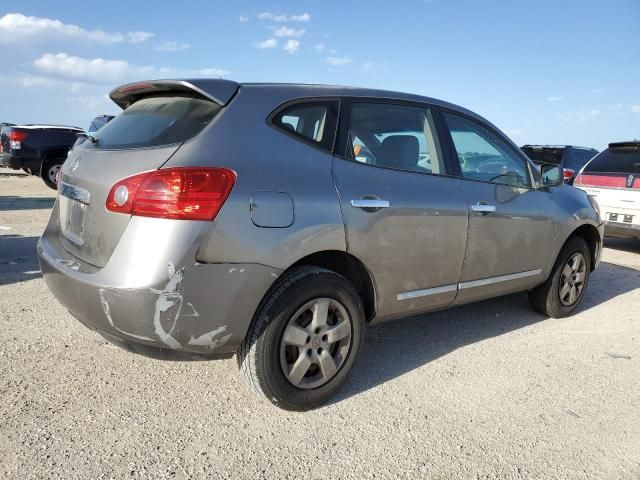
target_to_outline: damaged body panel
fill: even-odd
[[[278,269],[257,264],[203,264],[195,261],[195,249],[202,234],[207,230],[208,224],[195,225],[191,222],[173,222],[161,219],[133,218],[124,236],[154,238],[153,242],[146,243],[139,249],[116,249],[109,263],[101,269],[76,259],[64,249],[57,237],[57,217],[54,213],[38,247],[42,273],[49,288],[63,305],[82,323],[111,339],[117,337],[131,349],[136,351],[145,345],[161,349],[205,356],[217,356],[234,353],[244,338],[247,329],[260,300],[280,273]],[[162,237],[154,234],[163,231]]]

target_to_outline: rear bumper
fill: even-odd
[[[2,166],[14,169],[18,169],[22,168],[22,158],[13,156],[11,154],[5,153],[0,153],[0,166]]]
[[[48,228],[38,243],[37,251],[43,277],[48,287],[58,300],[76,318],[87,327],[98,332],[111,342],[128,350],[156,358],[175,359],[194,359],[227,357],[236,352],[244,339],[255,311],[268,289],[279,274],[280,270],[257,264],[203,264],[195,262],[195,256],[164,268],[161,277],[148,281],[143,285],[122,285],[129,272],[121,272],[117,278],[108,276],[103,269],[97,269],[80,261],[66,252],[57,237],[57,228]],[[186,259],[191,256],[176,255]],[[132,269],[141,267],[131,264]]]
[[[39,171],[40,167],[40,160],[36,158],[26,158],[15,155],[9,153],[3,152],[0,155],[0,166],[8,167],[14,169],[28,168]]]
[[[640,238],[640,225],[629,225],[620,223],[610,222],[605,222],[605,227],[604,232],[606,236],[627,237],[631,237]]]

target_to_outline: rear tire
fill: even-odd
[[[62,166],[65,160],[63,159],[52,159],[50,160],[45,160],[42,165],[40,173],[40,176],[44,182],[49,188],[53,189],[57,189],[56,179],[56,175],[58,171]]]
[[[543,315],[554,318],[561,318],[571,315],[584,296],[588,286],[591,269],[591,253],[587,243],[582,237],[574,236],[569,239],[559,254],[549,277],[545,282],[528,293],[530,303],[533,309]]]
[[[320,406],[337,393],[346,381],[361,346],[365,327],[364,309],[361,299],[349,281],[332,271],[316,267],[305,266],[290,270],[280,278],[260,306],[238,355],[238,362],[247,382],[257,393],[277,406],[287,410],[304,411]]]

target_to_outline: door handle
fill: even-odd
[[[496,211],[496,207],[495,206],[486,204],[479,203],[471,206],[472,211],[486,214],[495,212]]]
[[[357,200],[351,200],[351,204],[353,207],[367,209],[373,209],[390,208],[390,202],[386,200],[376,199],[359,199]]]

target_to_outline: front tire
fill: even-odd
[[[549,277],[544,283],[529,292],[530,304],[534,310],[546,316],[554,318],[562,318],[571,315],[583,298],[589,283],[591,268],[591,253],[588,245],[583,238],[575,236],[569,239],[559,254]]]
[[[42,179],[47,186],[52,189],[57,189],[56,178],[57,173],[60,169],[64,163],[64,159],[53,159],[44,161],[41,168],[40,175]]]
[[[287,410],[304,411],[320,406],[337,393],[346,381],[361,346],[365,327],[364,310],[361,299],[349,281],[334,272],[322,268],[305,266],[293,269],[281,277],[260,306],[238,355],[239,365],[248,383],[259,395],[264,397],[275,405]]]

